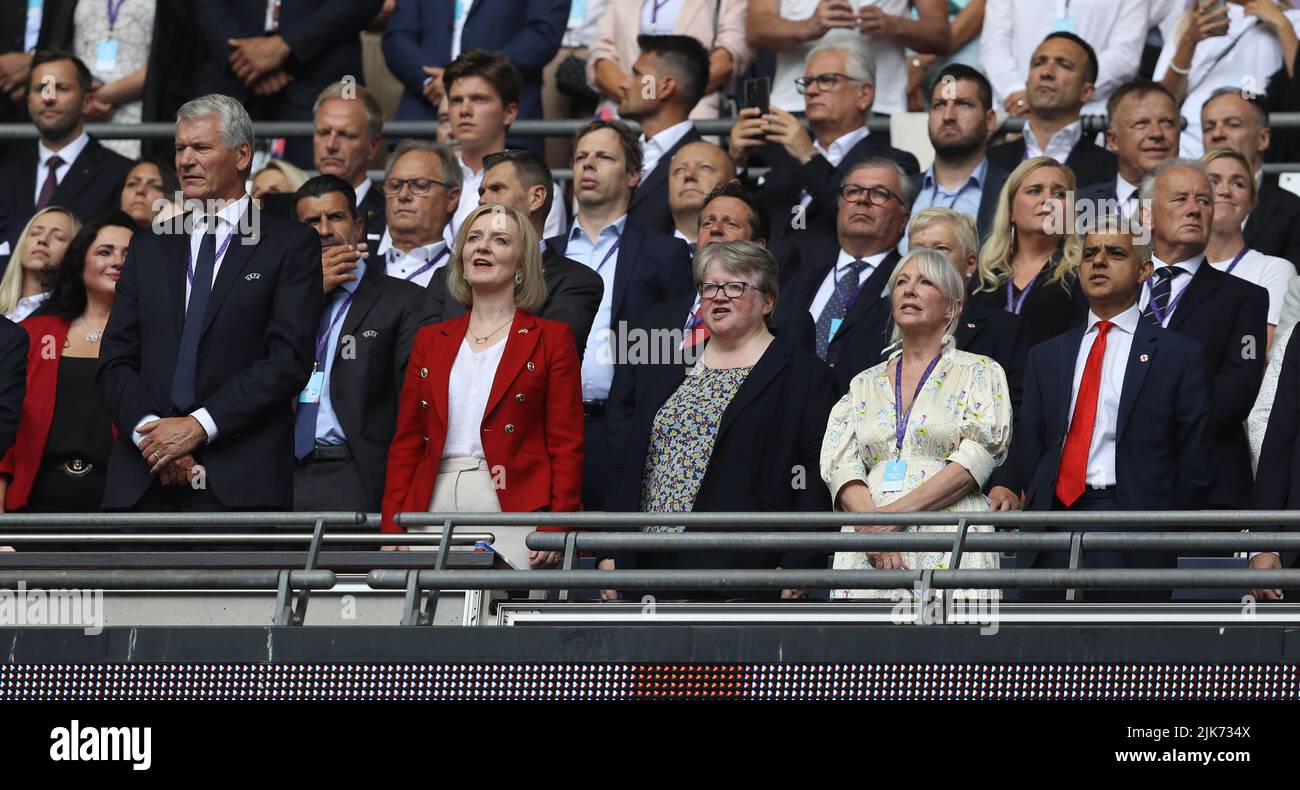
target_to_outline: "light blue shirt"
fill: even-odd
[[[618,252],[611,252],[621,237],[627,218],[626,214],[601,229],[594,245],[577,220],[569,231],[565,256],[596,271],[603,280],[604,290],[588,339],[582,362],[582,398],[589,400],[605,400],[608,396],[614,370],[614,360],[611,349],[611,337],[612,305]]]
[[[956,190],[950,191],[939,185],[936,179],[933,163],[923,176],[919,191],[913,203],[911,216],[915,217],[921,210],[932,207],[949,208],[968,215],[977,222],[988,165],[988,160],[984,159],[972,172],[963,185]],[[906,233],[899,244],[900,255],[906,255],[908,251],[908,238]]]
[[[346,443],[346,436],[332,406],[331,389],[331,375],[343,326],[351,306],[335,319],[338,312],[348,295],[353,295],[366,271],[365,262],[361,258],[354,273],[358,279],[343,282],[330,296],[322,321],[331,323],[326,347],[323,354],[324,374],[321,386],[319,406],[316,421],[316,445],[341,445]]]

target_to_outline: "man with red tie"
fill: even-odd
[[[1027,483],[1025,510],[1122,511],[1194,510],[1206,506],[1216,475],[1211,415],[1212,386],[1199,341],[1144,320],[1138,306],[1139,291],[1153,270],[1145,233],[1119,218],[1105,218],[1084,237],[1079,281],[1091,307],[1085,329],[1077,329],[1032,348],[1026,370],[1020,420],[1011,454]],[[1177,559],[1172,552],[1084,552],[1081,568],[1173,568]],[[1068,552],[1028,552],[1020,555],[1019,567],[1068,568]],[[1168,599],[1168,590],[1087,591],[1088,600]],[[1132,527],[1097,523],[1088,530],[1120,530]],[[1062,599],[1063,589],[1048,592],[1048,599]]]

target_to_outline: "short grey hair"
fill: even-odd
[[[1143,178],[1139,193],[1140,199],[1144,204],[1154,200],[1156,182],[1159,177],[1173,169],[1186,168],[1197,171],[1209,180],[1207,166],[1198,159],[1179,157],[1173,157],[1166,160],[1159,165],[1149,174]]]
[[[906,212],[910,213],[913,204],[918,191],[916,186],[903,168],[894,160],[881,156],[869,156],[853,164],[844,175],[839,185],[841,190],[852,175],[859,170],[871,168],[892,170],[897,176],[899,183],[899,197],[904,203]]]
[[[760,288],[775,301],[779,294],[779,269],[777,259],[771,251],[756,242],[745,240],[737,240],[700,247],[692,264],[696,287],[700,285],[709,266],[715,264],[727,273],[750,276],[755,287]]]
[[[1270,127],[1270,119],[1267,112],[1261,105],[1261,101],[1268,99],[1265,94],[1256,94],[1256,100],[1245,99],[1240,88],[1225,86],[1214,90],[1208,98],[1203,102],[1201,111],[1202,116],[1211,102],[1222,96],[1230,94],[1241,97],[1250,108],[1250,113],[1259,127],[1264,130]]]
[[[442,181],[447,185],[448,190],[462,188],[463,176],[459,161],[457,157],[448,146],[428,140],[413,138],[409,138],[401,141],[393,152],[388,157],[385,169],[385,180],[389,177],[396,162],[407,153],[418,151],[433,153],[440,159],[443,171]]]
[[[971,254],[978,255],[980,248],[978,230],[975,222],[970,215],[940,206],[932,206],[921,210],[911,217],[908,233],[909,243],[913,234],[944,222],[952,228],[958,244],[963,248],[959,257],[966,261]]]
[[[845,58],[845,73],[852,79],[874,86],[876,77],[876,60],[873,51],[859,35],[849,38],[837,38],[818,45],[810,50],[804,61],[805,65],[816,55],[825,52],[841,52]]]
[[[349,82],[338,81],[329,85],[319,93],[313,105],[313,117],[318,115],[323,104],[329,99],[339,99],[345,101],[360,101],[366,116],[366,127],[370,140],[383,136],[384,117],[382,108],[375,96],[362,86]]]
[[[944,331],[945,337],[952,336],[960,319],[960,302],[965,298],[965,284],[963,278],[945,255],[934,250],[918,248],[911,251],[897,264],[891,277],[890,288],[891,298],[898,272],[909,262],[915,262],[920,275],[933,283],[943,296],[948,299],[953,308],[953,313]],[[891,345],[899,343],[902,339],[901,330],[895,322],[891,334]]]
[[[1092,234],[1117,235],[1127,235],[1131,237],[1132,245],[1138,258],[1139,262],[1152,260],[1152,250],[1150,242],[1150,234],[1139,222],[1138,218],[1109,212],[1097,216],[1080,231],[1080,239]]]
[[[192,122],[209,117],[216,117],[223,142],[227,149],[233,151],[246,142],[251,148],[255,142],[252,122],[245,107],[231,96],[213,93],[189,101],[182,105],[177,112],[176,121]]]

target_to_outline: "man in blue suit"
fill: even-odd
[[[603,491],[607,488],[608,448],[605,438],[605,411],[616,363],[623,361],[621,350],[632,342],[624,333],[630,319],[649,306],[680,297],[689,297],[694,287],[688,248],[682,240],[628,222],[628,209],[633,191],[640,182],[642,165],[641,149],[636,135],[623,123],[599,120],[588,124],[576,134],[573,166],[578,212],[572,227],[565,236],[549,238],[546,243],[554,252],[594,269],[602,278],[604,289],[582,361],[582,384],[586,433],[584,481],[584,505],[587,510],[600,510]]]
[[[1126,221],[1109,215],[1085,236],[1079,281],[1090,306],[1086,329],[1075,329],[1031,349],[1025,375],[1022,408],[1011,455],[1026,480],[1026,510],[1104,511],[1109,510],[1193,510],[1206,506],[1216,475],[1211,399],[1212,385],[1200,342],[1144,319],[1138,304],[1140,291],[1152,272],[1151,255],[1143,235],[1135,236]],[[1154,552],[1085,552],[1084,568],[1170,568],[1176,561],[1174,554]],[[1067,552],[1028,552],[1020,554],[1020,567],[1068,568]],[[1168,599],[1167,590],[1088,591],[1089,600]],[[1027,597],[1061,598],[1062,590]],[[1126,527],[1101,524],[1091,530],[1112,530]]]
[[[463,52],[478,48],[502,54],[523,75],[524,87],[517,111],[520,119],[542,119],[541,90],[543,68],[553,59],[560,46],[570,12],[570,0],[424,0],[402,0],[390,18],[381,44],[387,66],[405,87],[396,115],[397,120],[436,120],[444,90],[442,70]],[[542,138],[511,138],[507,147],[526,147],[542,152]]]

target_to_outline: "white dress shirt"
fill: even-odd
[[[585,48],[591,46],[599,34],[599,25],[607,0],[572,0],[569,16],[562,42],[563,48]]]
[[[682,11],[684,0],[644,0],[640,17],[640,33],[644,35],[673,35],[677,19]]]
[[[1132,218],[1137,216],[1140,203],[1139,194],[1140,190],[1139,186],[1129,183],[1122,175],[1116,174],[1116,198],[1119,210],[1123,216]]]
[[[52,292],[44,292],[19,299],[12,310],[5,314],[5,317],[17,324],[32,314],[38,307],[50,297]]]
[[[695,127],[692,120],[685,120],[662,130],[648,140],[643,134],[640,139],[643,156],[642,176],[643,180],[650,175],[663,157],[669,151],[687,134]],[[647,0],[648,4],[654,0]]]
[[[1006,98],[1011,94],[1026,90],[1028,72],[1033,53],[1048,34],[1059,30],[1072,32],[1089,42],[1097,53],[1099,71],[1093,99],[1083,106],[1081,114],[1104,114],[1106,102],[1117,87],[1136,77],[1149,27],[1149,0],[987,0],[980,38],[980,62],[994,89],[995,107],[1001,114]]]
[[[387,275],[412,282],[423,287],[427,287],[434,273],[449,262],[450,257],[448,244],[444,239],[404,252],[393,246],[390,234],[386,229],[376,251],[377,259]],[[434,266],[421,271],[429,261],[434,262]]]
[[[485,457],[481,436],[483,419],[490,393],[506,344],[506,339],[500,340],[490,348],[477,352],[473,350],[468,339],[463,339],[450,374],[448,386],[448,430],[441,457]]]
[[[810,304],[809,311],[815,323],[827,305],[835,290],[835,285],[839,278],[849,273],[851,264],[856,258],[841,249],[835,266],[826,276]],[[862,287],[881,262],[894,250],[890,249],[861,259],[868,264],[859,274],[858,287]],[[876,298],[883,295],[859,293],[858,297]],[[887,282],[884,293],[888,293],[890,285]]]
[[[479,192],[486,168],[474,172],[458,157],[462,173],[461,198],[454,213],[444,229],[444,239],[448,247],[453,247],[456,234],[465,220],[479,205]],[[567,219],[564,207],[563,191],[557,183],[553,183],[554,200],[544,226],[543,237],[549,238],[563,234],[567,226]]]
[[[1170,308],[1165,315],[1165,319],[1161,326],[1167,327],[1169,320],[1177,308],[1181,293],[1186,289],[1204,261],[1204,255],[1199,255],[1189,260],[1171,264],[1160,260],[1153,255],[1152,259],[1153,269],[1153,275],[1148,281],[1151,285],[1141,287],[1138,305],[1140,311],[1144,312],[1148,303],[1150,294],[1155,282],[1155,274],[1164,266],[1175,265],[1184,270],[1185,274],[1181,274],[1174,278],[1171,284],[1169,302]]]
[[[61,184],[75,162],[88,143],[90,138],[84,130],[79,137],[58,151],[53,151],[46,147],[43,142],[38,142],[38,162],[33,197],[33,203],[39,200],[41,190],[48,175],[47,166],[48,160],[57,154],[63,163],[55,170],[56,183]]]
[[[1286,259],[1265,255],[1254,249],[1247,251],[1230,273],[1234,276],[1265,288],[1269,294],[1268,323],[1276,327],[1280,322],[1281,313],[1286,294],[1291,282],[1299,276],[1294,266]],[[1209,262],[1214,268],[1227,272],[1232,260]]]
[[[611,346],[612,325],[612,308],[618,252],[611,252],[620,239],[628,218],[626,213],[600,230],[595,244],[576,220],[569,234],[564,255],[598,272],[605,287],[589,334],[581,365],[582,397],[588,400],[605,400],[608,396],[614,370],[614,358]]]
[[[364,177],[360,185],[354,186],[355,202],[359,206],[366,197],[373,186],[372,182],[369,177]]]
[[[1082,136],[1082,128],[1081,121],[1075,121],[1058,130],[1047,142],[1046,146],[1041,146],[1038,141],[1031,125],[1027,123],[1024,128],[1024,136],[1026,148],[1026,157],[1049,156],[1059,163],[1064,164]]]
[[[1101,377],[1092,436],[1088,456],[1085,483],[1096,488],[1116,485],[1115,456],[1118,413],[1124,380],[1134,335],[1141,317],[1140,309],[1135,305],[1110,320],[1114,325],[1107,333],[1105,350],[1101,366]],[[1072,423],[1078,396],[1088,357],[1099,335],[1096,325],[1101,319],[1089,310],[1087,326],[1077,355],[1073,378],[1069,417]]]

